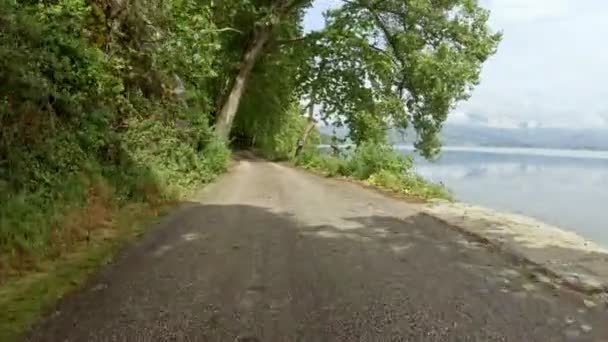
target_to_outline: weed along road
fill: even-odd
[[[534,278],[531,267],[473,240],[439,220],[421,212],[422,204],[412,204],[351,183],[327,179],[274,163],[241,159],[230,172],[208,187],[194,200],[183,204],[134,244],[124,250],[113,263],[93,277],[84,289],[68,296],[25,337],[31,341],[427,341],[608,341],[608,315],[604,304],[590,302],[586,296]]]

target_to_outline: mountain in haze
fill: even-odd
[[[477,146],[541,148],[564,149],[608,150],[608,130],[604,129],[575,129],[540,127],[503,128],[466,125],[459,125],[447,124],[442,131],[442,139],[445,146]]]
[[[464,125],[446,124],[441,133],[443,146],[473,146],[496,147],[541,148],[562,149],[608,150],[608,129],[576,129],[541,127],[500,128],[476,125]],[[392,129],[389,133],[389,142],[396,144],[411,144],[416,136],[412,129],[403,133]],[[338,137],[345,137],[348,132],[347,128],[326,127],[319,127],[322,134],[331,135],[335,132]]]

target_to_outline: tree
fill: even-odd
[[[227,139],[229,135],[247,83],[255,65],[264,51],[268,43],[280,29],[282,25],[292,23],[293,18],[298,16],[304,7],[310,4],[311,0],[254,0],[250,1],[232,1],[234,14],[233,18],[245,16],[248,27],[243,30],[246,34],[245,47],[235,76],[229,83],[226,94],[222,96],[221,104],[216,119],[216,132],[220,138]]]
[[[344,6],[327,14],[327,27],[313,40],[309,41],[310,58],[301,73],[304,92],[313,93],[320,105],[324,120],[339,126],[346,124],[350,129],[350,138],[357,144],[367,140],[378,140],[377,132],[391,126],[404,129],[412,125],[417,135],[416,147],[424,156],[431,157],[439,151],[440,145],[438,134],[450,110],[456,102],[467,98],[478,81],[482,63],[494,53],[501,37],[500,33],[491,32],[487,25],[489,12],[479,6],[477,0],[344,0]]]
[[[298,94],[313,94],[325,121],[337,125],[349,125],[353,142],[358,143],[367,140],[382,141],[386,129],[391,126],[403,129],[412,126],[417,135],[416,147],[427,157],[435,155],[440,147],[438,134],[451,108],[458,102],[467,98],[478,81],[482,63],[495,52],[501,36],[487,28],[489,12],[479,6],[477,0],[343,0],[344,6],[327,13],[327,26],[324,30],[301,37],[293,36],[302,33],[298,30],[292,30],[285,36],[285,28],[297,25],[304,8],[310,4],[311,0],[259,0],[241,1],[234,0],[216,3],[217,27],[234,27],[241,35],[232,35],[225,45],[230,58],[218,58],[219,62],[239,59],[237,66],[225,62],[225,78],[219,80],[216,89],[218,106],[215,125],[217,134],[224,139],[228,138],[252,72],[263,55],[286,46],[281,39],[293,42],[306,62],[294,69],[301,85]],[[308,127],[301,136],[306,138]]]

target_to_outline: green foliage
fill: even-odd
[[[39,256],[45,255],[54,229],[60,228],[66,212],[71,208],[76,208],[86,205],[92,178],[103,178],[115,192],[115,205],[123,205],[130,202],[140,202],[166,200],[174,200],[194,189],[198,185],[211,181],[216,175],[224,171],[229,157],[229,149],[214,138],[206,124],[181,129],[153,118],[147,119],[133,118],[124,123],[127,127],[121,136],[119,158],[123,159],[112,165],[103,160],[82,157],[82,150],[78,151],[83,163],[77,173],[69,169],[50,169],[50,167],[63,167],[52,164],[41,164],[34,175],[48,176],[48,182],[37,182],[35,191],[4,192],[1,196],[3,204],[0,208],[0,245],[5,253],[32,253]],[[78,147],[75,143],[67,146]],[[38,179],[29,179],[33,183]],[[67,153],[64,148],[60,153]]]
[[[291,107],[281,115],[278,115],[276,119],[271,121],[273,127],[270,129],[260,129],[256,139],[255,146],[267,157],[273,160],[287,160],[293,157],[298,141],[301,137],[303,132],[306,128],[307,123],[305,118],[301,114],[300,108],[295,104],[291,104]],[[314,139],[310,139],[308,143],[314,143]]]
[[[146,205],[132,205],[122,209],[112,217],[112,226],[113,236],[100,236],[81,245],[79,249],[68,256],[43,265],[40,269],[35,272],[12,279],[0,286],[0,307],[4,308],[0,313],[0,341],[17,341],[23,334],[35,322],[64,295],[81,287],[96,270],[112,261],[114,255],[128,242],[141,235],[150,224],[160,215],[165,213],[171,206],[153,207]]]
[[[367,142],[358,146],[352,154],[348,158],[348,167],[352,175],[359,179],[367,179],[373,174],[383,171],[395,174],[401,174],[411,169],[412,165],[412,158],[396,152],[390,145]]]
[[[381,171],[373,174],[367,180],[369,184],[398,193],[415,196],[424,199],[443,199],[452,200],[452,194],[443,185],[432,183],[419,176],[409,172],[405,173],[393,173],[382,169]]]
[[[258,61],[251,75],[234,123],[233,135],[241,145],[255,148],[271,159],[285,160],[293,157],[298,142],[305,130],[307,122],[299,103],[298,90],[298,70],[303,61],[301,53],[301,46],[296,43],[278,47],[274,41],[267,47],[266,52]],[[284,21],[275,33],[275,39],[280,40],[289,40],[301,35],[301,29],[298,24],[299,16],[295,16],[291,21]]]
[[[440,145],[438,134],[449,112],[457,102],[468,98],[474,85],[478,83],[482,63],[494,53],[501,36],[490,31],[487,25],[489,13],[480,7],[476,0],[451,0],[436,2],[413,0],[352,0],[327,14],[327,28],[309,40],[308,51],[309,57],[307,65],[303,69],[301,82],[305,93],[314,93],[322,107],[321,111],[326,121],[338,126],[347,125],[350,129],[351,140],[357,144],[369,140],[380,142],[380,132],[390,126],[401,128],[413,126],[417,135],[416,147],[424,156],[431,157],[438,153]]]
[[[382,143],[386,141],[386,135],[387,125],[383,118],[373,114],[368,111],[358,111],[351,116],[348,123],[349,129],[349,137],[355,144],[359,145],[366,142]]]
[[[101,179],[112,189],[115,205],[158,198],[170,199],[202,182],[206,182],[224,169],[228,151],[211,134],[216,109],[220,106],[254,37],[264,29],[272,34],[252,72],[235,122],[234,137],[276,159],[291,158],[308,124],[299,105],[305,95],[319,106],[324,120],[349,127],[350,138],[359,147],[345,159],[312,156],[307,150],[300,159],[305,166],[324,169],[331,175],[351,175],[364,180],[382,171],[398,175],[411,168],[411,162],[383,145],[386,128],[413,126],[418,136],[417,148],[428,157],[437,153],[440,143],[437,134],[453,104],[466,98],[478,80],[481,65],[495,50],[500,36],[487,29],[488,12],[479,7],[476,0],[448,0],[432,4],[417,0],[352,0],[327,15],[327,29],[304,37],[300,22],[309,0],[226,1],[94,0],[19,1],[9,0],[0,2],[0,192],[0,247],[8,254],[46,253],[44,246],[68,209],[85,205],[93,179]],[[316,130],[309,142],[319,141]]]
[[[223,172],[228,156],[228,151],[226,147],[215,141],[214,137],[206,122],[193,122],[181,120],[181,128],[174,123],[167,124],[156,118],[143,119],[133,118],[126,122],[129,128],[125,133],[123,145],[126,153],[131,157],[131,161],[139,165],[145,165],[152,171],[158,185],[164,189],[170,189],[170,193],[183,193],[199,184],[208,182],[217,174]]]
[[[39,260],[55,259],[81,241],[89,241],[91,231],[109,224],[117,213],[134,204],[150,207],[179,198],[225,170],[230,150],[212,134],[212,126],[246,54],[261,31],[270,36],[253,68],[231,134],[236,143],[255,148],[274,159],[291,159],[310,122],[302,113],[301,101],[305,98],[318,105],[323,121],[349,126],[350,138],[358,147],[350,154],[321,155],[315,148],[306,147],[296,162],[304,167],[321,171],[330,176],[351,176],[391,190],[428,198],[450,196],[442,187],[434,185],[413,174],[410,160],[384,144],[386,128],[414,126],[418,139],[416,147],[427,156],[436,154],[440,145],[437,135],[452,105],[467,97],[478,80],[481,65],[495,50],[500,37],[487,28],[488,13],[473,0],[449,0],[434,2],[415,0],[353,0],[328,14],[326,30],[303,36],[301,20],[310,0],[118,0],[5,0],[0,2],[0,284],[11,270],[32,271]],[[50,291],[41,302],[28,302],[32,309],[21,322],[31,318],[73,283],[66,278],[83,276],[70,274],[54,279],[62,290]],[[315,129],[307,142],[314,145],[321,139]],[[35,288],[30,294],[45,292]]]
[[[320,171],[329,177],[340,176],[348,176],[350,172],[345,159],[339,157],[321,154],[316,147],[310,147],[303,150],[303,151],[295,160],[295,164],[306,169]]]
[[[168,201],[180,197],[224,170],[229,156],[228,148],[216,141],[209,124],[212,99],[208,89],[214,78],[219,77],[212,68],[218,48],[217,35],[209,7],[198,2],[184,0],[170,3],[138,0],[129,0],[129,7],[101,11],[102,3],[79,0],[59,0],[51,2],[30,2],[2,1],[0,7],[0,191],[0,283],[6,270],[26,260],[48,258],[59,249],[70,249],[63,226],[74,212],[86,212],[93,204],[111,211],[131,203]],[[86,237],[88,227],[78,227],[73,234],[76,241]],[[108,6],[121,6],[125,3],[109,3]]]
[[[413,172],[413,166],[411,157],[403,155],[388,145],[368,142],[361,145],[351,153],[344,156],[336,156],[322,153],[316,148],[308,148],[294,161],[296,165],[312,170],[319,171],[329,177],[340,176],[350,177],[367,182],[371,185],[399,193],[425,199],[453,199],[450,193],[445,187],[427,181]]]

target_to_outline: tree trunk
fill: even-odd
[[[215,130],[217,134],[221,139],[228,140],[232,125],[239,106],[240,101],[244,92],[247,81],[255,64],[271,34],[272,27],[267,26],[256,33],[253,41],[244,54],[241,62],[239,72],[234,81],[231,89],[226,99],[221,108],[216,121]]]
[[[314,96],[311,96],[311,102],[309,106],[308,121],[307,125],[300,140],[299,140],[297,148],[296,147],[295,157],[298,157],[306,143],[307,140],[314,127],[315,127],[316,121],[314,118]]]

